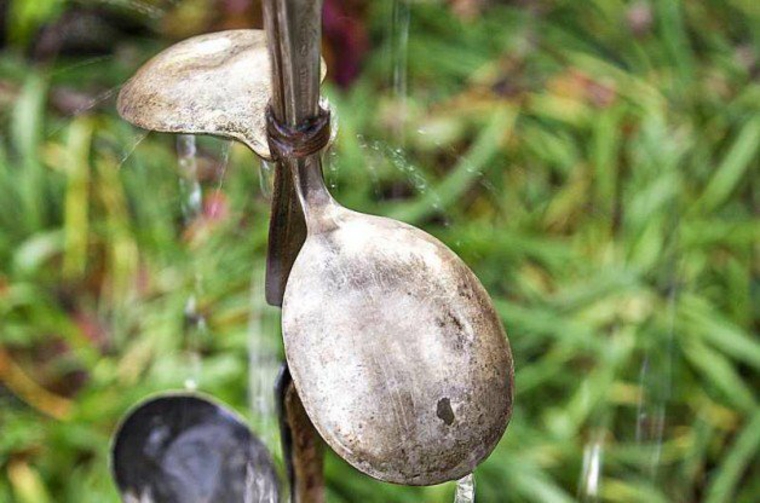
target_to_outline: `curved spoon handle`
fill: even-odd
[[[283,363],[275,387],[276,400],[280,425],[281,439],[289,485],[291,489],[291,500],[295,503],[325,503],[323,464],[324,445],[304,409],[296,390],[286,363]]]
[[[268,241],[265,287],[266,300],[269,305],[281,307],[289,274],[295,260],[306,238],[306,226],[303,212],[295,191],[292,173],[283,163],[276,163]]]

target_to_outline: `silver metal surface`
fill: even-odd
[[[365,215],[345,209],[333,200],[324,184],[319,154],[282,163],[290,168],[309,232],[288,277],[283,304],[283,332],[288,365],[304,408],[320,434],[335,451],[359,470],[379,479],[402,484],[427,485],[460,478],[471,472],[496,446],[510,419],[513,393],[513,369],[510,349],[503,328],[485,289],[465,264],[438,240],[414,227],[389,219]],[[269,45],[273,53],[275,87],[282,85],[282,103],[273,102],[277,118],[293,126],[317,113],[319,25],[321,3],[307,0],[269,0],[264,3],[267,30],[278,43]]]
[[[342,208],[326,196],[326,189],[315,187],[313,177],[303,186],[308,237],[291,271],[283,304],[283,329],[286,353],[293,379],[306,410],[319,433],[336,452],[361,471],[385,481],[414,485],[428,485],[458,479],[471,472],[494,448],[504,432],[511,415],[513,391],[513,365],[508,341],[487,292],[466,265],[437,239],[411,226],[389,219],[365,215]]]
[[[321,1],[305,0],[263,0],[262,5],[271,64],[272,92],[271,106],[274,117],[281,123],[293,126],[316,114],[319,97],[319,68],[321,29]],[[305,221],[293,187],[292,169],[299,169],[291,163],[301,164],[303,160],[278,160],[275,166],[275,177],[272,201],[267,262],[266,293],[268,303],[280,306],[291,267],[306,236]]]
[[[265,128],[265,110],[270,100],[272,82],[265,33],[260,30],[231,30],[196,36],[173,45],[146,62],[123,87],[118,96],[117,107],[119,114],[130,123],[148,130],[173,133],[206,134],[235,139],[244,143],[263,159],[270,160]],[[323,64],[319,72],[324,78],[325,70]]]

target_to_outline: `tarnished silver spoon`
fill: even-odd
[[[219,404],[195,394],[170,394],[147,400],[128,414],[117,431],[112,448],[112,471],[125,503],[278,503],[279,485],[275,469],[266,447],[235,414]]]
[[[425,486],[459,478],[471,472],[494,448],[504,432],[511,414],[513,378],[512,358],[506,336],[488,294],[470,269],[440,241],[416,228],[394,220],[361,214],[341,207],[330,196],[321,179],[320,162],[312,162],[295,175],[309,233],[290,273],[283,304],[283,332],[287,358],[296,387],[313,424],[331,447],[357,468],[384,481]]]
[[[326,442],[352,465],[374,477],[391,482],[414,485],[428,485],[461,478],[473,470],[492,451],[506,429],[511,413],[513,390],[513,370],[511,352],[501,322],[485,289],[464,262],[436,238],[405,223],[346,210],[333,199],[324,184],[319,152],[302,157],[281,159],[290,167],[307,226],[307,237],[291,270],[284,294],[282,323],[287,360],[297,390],[310,419]],[[270,135],[286,127],[298,132],[318,114],[318,80],[321,2],[313,0],[269,0],[264,2],[267,31],[276,31],[283,71],[280,76],[285,102],[284,113],[273,110]]]

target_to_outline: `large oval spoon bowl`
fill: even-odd
[[[413,485],[431,485],[463,477],[491,453],[505,431],[511,412],[513,389],[513,369],[511,353],[506,336],[488,294],[470,269],[448,248],[429,234],[403,223],[347,210],[328,198],[316,175],[302,192],[309,234],[291,271],[285,293],[282,324],[287,357],[296,387],[316,428],[334,450],[361,471],[385,481]]]
[[[131,411],[118,428],[112,448],[112,471],[125,503],[278,503],[278,481],[274,465],[264,444],[256,438],[235,414],[218,404],[194,394],[171,394],[149,399]]]

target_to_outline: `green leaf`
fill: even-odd
[[[758,165],[757,152],[760,145],[760,118],[754,118],[744,126],[713,175],[697,203],[701,212],[709,212],[716,209],[727,201],[729,197],[749,170],[754,169],[757,173]]]
[[[726,503],[735,501],[734,495],[743,473],[752,462],[757,460],[760,455],[760,409],[756,409],[738,435],[718,466],[708,485],[705,503]]]

